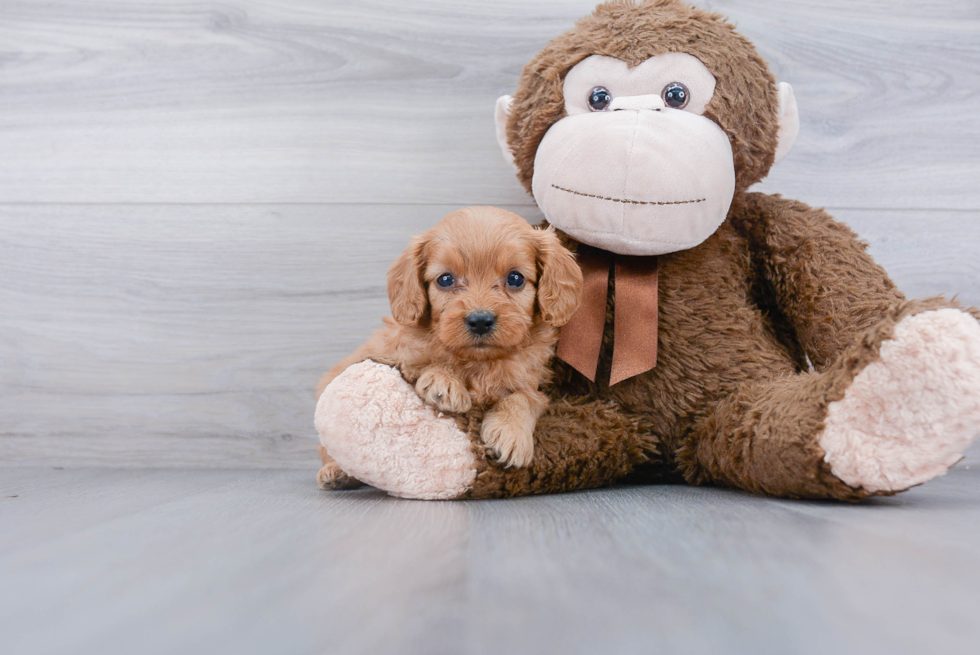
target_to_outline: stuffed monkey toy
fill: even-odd
[[[781,497],[855,500],[902,491],[947,472],[980,431],[980,313],[943,299],[907,301],[852,231],[822,211],[779,196],[748,192],[791,147],[799,126],[792,88],[777,83],[753,46],[720,16],[673,0],[605,3],[547,46],[525,67],[514,96],[497,101],[497,135],[519,179],[577,256],[586,281],[583,302],[561,334],[548,393],[552,404],[536,425],[534,459],[527,467],[505,467],[493,460],[479,440],[479,415],[443,416],[426,407],[395,369],[370,360],[353,365],[333,381],[319,399],[315,418],[321,442],[343,471],[396,496],[425,499],[484,498],[560,492],[630,481],[680,479]],[[343,486],[350,481],[341,474],[323,486]]]

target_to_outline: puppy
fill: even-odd
[[[539,388],[551,378],[548,363],[553,354],[559,326],[566,324],[579,303],[584,278],[572,254],[561,245],[553,229],[534,229],[516,214],[492,207],[473,207],[451,213],[425,234],[416,237],[387,273],[387,287],[392,316],[368,341],[319,380],[318,399],[326,385],[350,365],[370,358],[396,364],[424,402],[443,412],[465,413],[475,404],[488,407],[481,428],[481,438],[505,466],[525,467],[533,457],[533,433],[536,421],[549,402]],[[345,474],[321,447],[323,466],[317,478],[322,488],[348,488],[360,484]]]

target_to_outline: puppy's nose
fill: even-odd
[[[496,319],[494,314],[485,310],[478,310],[468,314],[465,319],[466,324],[471,332],[479,336],[483,336],[492,331],[495,325]]]

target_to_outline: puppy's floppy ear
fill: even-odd
[[[404,252],[389,269],[387,277],[387,290],[393,319],[398,323],[405,326],[418,326],[428,309],[428,300],[422,277],[426,239],[422,236],[416,236]]]
[[[583,283],[583,275],[572,253],[561,244],[552,226],[545,229],[535,230],[538,265],[540,272],[537,293],[538,302],[543,319],[550,324],[557,327],[566,324],[580,303]]]

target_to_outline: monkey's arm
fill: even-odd
[[[462,498],[494,498],[549,493],[559,493],[605,486],[621,480],[641,466],[659,460],[659,440],[643,418],[625,413],[616,403],[582,398],[561,398],[552,400],[535,425],[533,458],[526,467],[509,468],[487,456],[484,448],[476,449],[475,465],[477,473],[471,487]],[[479,439],[480,426],[477,417],[472,417],[468,431],[469,438],[475,442]]]
[[[881,321],[888,309],[902,302],[904,297],[885,272],[866,252],[866,246],[851,229],[835,220],[825,212],[796,201],[759,193],[750,193],[732,216],[733,226],[748,238],[757,273],[764,278],[775,305],[792,328],[803,351],[818,370],[822,370],[863,333]]]
[[[539,418],[534,433],[534,456],[528,467],[510,468],[492,458],[480,438],[481,413],[477,408],[464,416],[439,415],[422,401],[396,369],[374,362],[362,362],[349,367],[321,397],[315,419],[322,441],[339,464],[360,480],[400,497],[429,499],[492,498],[570,491],[605,486],[623,478],[637,467],[658,458],[658,440],[642,417],[626,414],[613,402],[581,399],[555,399]]]

